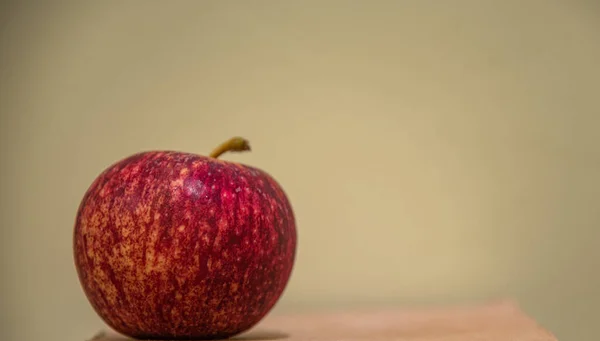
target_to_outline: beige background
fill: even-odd
[[[157,1],[33,2],[2,6],[0,59],[1,160],[2,340],[82,340],[103,326],[81,292],[72,263],[71,236],[75,210],[87,186],[106,165],[142,149],[172,149],[206,153],[229,136],[241,134],[252,141],[253,153],[224,157],[264,168],[283,184],[294,204],[299,226],[298,258],[293,277],[276,311],[374,304],[450,303],[506,296],[515,297],[529,313],[563,340],[600,340],[600,228],[600,134],[600,6],[594,1],[466,1],[256,1]]]

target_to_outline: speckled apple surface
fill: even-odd
[[[85,194],[77,213],[73,239],[75,264],[82,287],[93,308],[107,324],[117,331],[135,338],[158,339],[209,339],[230,337],[251,328],[269,312],[283,293],[291,274],[295,258],[297,238],[294,214],[288,198],[279,184],[266,172],[253,167],[188,153],[163,151],[139,153],[115,163],[98,176]]]

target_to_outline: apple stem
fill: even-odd
[[[234,137],[224,142],[216,148],[211,152],[210,157],[217,158],[221,155],[226,152],[232,152],[251,151],[250,147],[249,142],[245,139],[241,137]]]

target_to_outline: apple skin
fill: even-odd
[[[280,185],[268,174],[257,168],[200,155],[173,151],[150,151],[132,155],[110,166],[97,177],[85,194],[77,212],[73,238],[75,268],[85,294],[97,314],[117,332],[137,339],[219,339],[232,337],[253,327],[272,309],[282,294],[290,278],[295,259],[297,238],[295,218],[290,202]]]

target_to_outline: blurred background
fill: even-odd
[[[340,309],[369,305],[447,304],[509,297],[561,340],[597,340],[600,299],[600,179],[600,4],[596,1],[525,0],[377,1],[310,0],[296,1],[105,1],[3,2],[0,9],[1,215],[1,340],[82,341],[104,327],[83,294],[74,270],[71,241],[75,212],[84,192],[99,172],[114,161],[141,150],[172,149],[205,154],[230,136],[241,135],[251,140],[252,153],[227,155],[222,158],[260,167],[274,176],[284,187],[294,204],[299,232],[298,258],[291,281],[275,312],[314,309]]]

